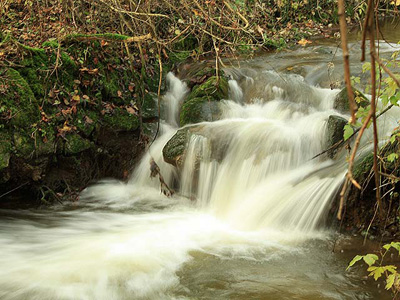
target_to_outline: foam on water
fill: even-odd
[[[231,100],[221,101],[222,120],[201,124],[201,130],[189,137],[183,168],[179,170],[163,161],[162,149],[178,128],[179,107],[188,91],[187,86],[172,74],[168,74],[169,91],[164,97],[165,121],[161,122],[160,135],[142,159],[128,183],[105,181],[83,192],[79,210],[72,206],[67,209],[42,212],[7,213],[0,223],[0,299],[184,299],[171,292],[182,289],[177,272],[186,263],[193,259],[192,252],[221,256],[228,255],[250,260],[261,253],[264,259],[299,250],[298,245],[305,240],[325,237],[321,225],[333,198],[339,189],[346,170],[345,161],[339,163],[325,158],[309,159],[326,148],[326,130],[328,117],[333,114],[340,115],[333,107],[333,100],[338,91],[315,88],[306,84],[301,76],[285,76],[270,72],[241,72],[229,82]],[[150,158],[157,162],[167,183],[177,188],[177,192],[171,199],[160,194],[158,179],[150,179]],[[391,129],[396,116],[388,114],[387,127]]]

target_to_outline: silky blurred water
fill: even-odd
[[[333,101],[339,90],[332,89],[332,82],[341,78],[339,67],[328,72],[327,65],[332,60],[333,46],[316,46],[305,49],[269,55],[242,62],[240,69],[230,65],[225,71],[230,75],[229,98],[220,102],[221,120],[201,123],[196,132],[189,137],[183,166],[179,169],[163,161],[162,148],[178,129],[179,106],[189,92],[186,84],[170,73],[167,77],[169,88],[163,99],[163,118],[159,136],[137,167],[128,183],[109,180],[101,182],[85,191],[78,203],[42,209],[18,210],[0,210],[0,299],[275,299],[392,299],[382,287],[382,282],[367,281],[361,267],[345,270],[353,255],[369,251],[348,237],[336,236],[330,231],[326,218],[343,179],[346,169],[345,152],[339,154],[335,161],[322,156],[317,159],[310,159],[327,147],[326,133],[327,121],[330,115],[349,117],[333,109]],[[157,161],[166,182],[178,191],[170,199],[161,193],[158,179],[150,178],[150,157]],[[387,112],[380,128],[380,135],[383,140],[397,122],[399,110]],[[359,155],[370,149],[371,134],[366,132]]]

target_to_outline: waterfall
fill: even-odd
[[[162,135],[154,144],[133,175],[131,183],[138,186],[149,185],[156,188],[157,182],[150,180],[148,161],[151,154],[160,166],[167,183],[176,186],[178,194],[195,202],[199,209],[211,214],[240,230],[261,230],[269,228],[307,233],[316,230],[326,215],[332,200],[338,193],[347,169],[344,154],[336,161],[325,158],[310,159],[327,148],[327,120],[331,114],[349,118],[333,109],[334,100],[339,90],[325,89],[309,86],[300,75],[282,75],[270,71],[266,72],[244,71],[240,74],[235,69],[237,80],[233,79],[229,80],[229,95],[233,99],[221,101],[220,105],[222,112],[221,120],[201,123],[201,128],[191,135],[186,146],[184,163],[180,170],[164,162],[161,154],[163,146],[176,133],[179,106],[188,92],[186,85],[169,72],[167,80],[170,87],[164,98],[168,112]]]
[[[230,84],[230,95],[235,98],[220,101],[221,117],[219,121],[190,125],[197,127],[188,137],[183,161],[179,168],[164,162],[161,150],[178,130],[179,108],[188,93],[188,87],[172,74],[168,74],[168,91],[162,99],[163,117],[158,136],[134,171],[129,182],[104,181],[83,191],[80,202],[36,210],[0,212],[4,216],[0,220],[0,298],[7,300],[34,299],[96,300],[101,299],[240,299],[244,298],[264,299],[291,299],[297,294],[302,299],[334,298],[339,299],[356,299],[360,293],[360,283],[343,273],[348,262],[331,252],[328,234],[319,228],[342,181],[347,167],[344,153],[336,160],[313,156],[326,148],[327,119],[331,114],[342,115],[333,109],[333,100],[338,91],[315,88],[306,84],[300,76],[279,75],[275,73],[249,70],[235,73]],[[156,161],[167,184],[177,190],[171,198],[161,194],[158,178],[150,178],[150,158]],[[400,110],[388,111],[380,132],[382,139],[395,122]],[[370,150],[371,132],[366,132],[360,153]],[[376,299],[367,295],[364,299]]]
[[[331,160],[309,160],[315,155],[323,151],[326,146],[326,129],[328,116],[339,113],[333,110],[333,101],[338,91],[314,88],[307,85],[300,76],[286,76],[283,82],[278,80],[278,75],[270,72],[258,75],[253,81],[246,80],[247,89],[251,89],[254,98],[244,99],[249,94],[248,90],[243,91],[235,79],[229,81],[230,93],[235,99],[221,102],[222,117],[220,121],[203,123],[199,134],[193,132],[188,143],[180,181],[180,192],[184,195],[196,200],[200,206],[236,228],[243,230],[256,230],[271,228],[308,232],[315,230],[325,215],[332,199],[337,193],[345,174],[346,166],[343,162],[339,165]],[[278,86],[267,82],[281,82]],[[219,152],[218,156],[209,152]]]

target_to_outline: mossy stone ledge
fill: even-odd
[[[180,124],[181,126],[207,121],[214,121],[219,119],[221,113],[219,105],[219,101],[228,98],[228,80],[223,76],[218,77],[212,76],[203,83],[194,86],[181,108],[180,117]]]

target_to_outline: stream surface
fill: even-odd
[[[392,299],[381,283],[367,280],[360,266],[344,271],[354,255],[368,252],[357,239],[335,235],[327,229],[326,219],[333,200],[339,190],[346,170],[345,153],[339,153],[336,160],[321,157],[311,160],[313,156],[326,149],[327,118],[331,115],[350,117],[332,108],[338,90],[330,88],[342,80],[341,51],[335,46],[318,44],[310,47],[261,56],[251,60],[232,63],[225,71],[230,75],[229,98],[221,102],[222,120],[201,123],[198,133],[190,136],[183,165],[180,171],[163,161],[162,148],[178,129],[179,107],[189,92],[186,85],[172,74],[167,75],[169,90],[163,98],[164,118],[159,136],[137,167],[128,183],[109,180],[101,182],[85,191],[79,203],[43,209],[19,210],[0,210],[0,300],[39,299],[272,299]],[[157,162],[166,182],[178,191],[172,198],[161,195],[158,179],[150,179],[150,156]],[[388,111],[379,131],[383,140],[398,121],[399,110]],[[366,82],[357,59],[359,43],[351,43],[352,71],[360,73],[361,85]],[[400,47],[393,43],[381,43],[381,56],[387,56]],[[360,148],[360,156],[370,150],[371,134],[367,132]]]

